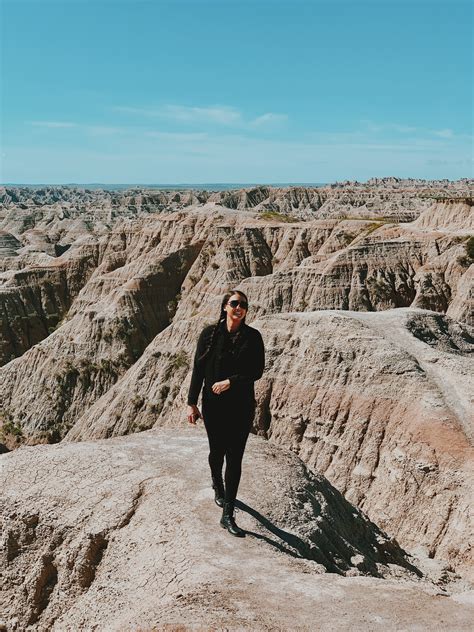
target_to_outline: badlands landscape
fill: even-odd
[[[474,616],[472,547],[474,310],[474,181],[430,181],[384,178],[314,187],[260,187],[223,191],[131,189],[119,192],[68,187],[0,187],[0,630],[304,630],[470,630]],[[207,467],[207,441],[203,427],[187,427],[186,399],[195,344],[201,328],[217,319],[222,294],[235,287],[244,291],[251,301],[247,322],[261,331],[266,346],[266,370],[256,385],[257,411],[239,492],[237,522],[248,532],[240,541],[219,528]]]

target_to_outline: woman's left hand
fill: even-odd
[[[212,389],[213,393],[218,394],[222,393],[230,388],[230,381],[231,380],[227,379],[219,382],[215,382],[212,386]]]

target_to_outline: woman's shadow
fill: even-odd
[[[270,520],[254,509],[241,501],[236,500],[235,507],[249,514],[263,526],[268,531],[277,537],[281,542],[263,534],[252,531],[245,530],[245,534],[266,542],[280,551],[285,553],[295,558],[311,560],[323,565],[330,572],[340,573],[341,571],[314,545],[310,545],[306,542],[295,535],[285,531],[273,524]]]
[[[346,570],[353,565],[342,562],[342,565],[336,564],[332,558],[335,551],[331,546],[327,554],[313,542],[307,542],[295,535],[281,529],[260,513],[243,502],[236,500],[235,507],[249,514],[269,532],[278,538],[278,540],[257,532],[245,530],[246,534],[266,542],[278,550],[295,558],[313,561],[325,567],[325,571],[345,575]],[[400,548],[397,560],[390,560],[403,567],[418,577],[422,576],[422,572],[407,560],[408,554]],[[376,560],[366,559],[365,573],[375,577],[383,577],[376,565]]]

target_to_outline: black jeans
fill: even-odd
[[[225,398],[218,402],[214,400],[210,401],[206,398],[203,398],[202,410],[204,423],[209,441],[209,463],[212,476],[216,478],[222,477],[222,470],[225,457],[226,465],[224,478],[225,484],[225,502],[235,501],[240,481],[242,460],[254,415],[254,408],[249,406],[243,407],[241,403]]]

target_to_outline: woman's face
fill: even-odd
[[[227,318],[230,318],[232,322],[236,324],[240,324],[243,320],[247,314],[247,310],[241,306],[241,303],[245,303],[247,301],[242,296],[238,294],[233,294],[229,299],[224,309],[227,314]],[[234,307],[230,304],[235,301],[239,303]]]

